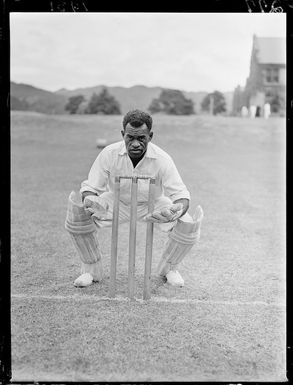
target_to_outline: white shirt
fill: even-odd
[[[155,198],[165,195],[169,197],[172,201],[183,198],[190,199],[190,194],[182,180],[176,167],[171,157],[162,149],[149,141],[145,155],[134,168],[131,160],[128,155],[124,141],[119,141],[104,148],[99,154],[93,164],[88,175],[88,179],[82,182],[80,192],[89,191],[93,192],[99,195],[107,191],[114,192],[114,186],[115,176],[148,176],[156,178]],[[120,199],[124,204],[129,204],[131,199],[131,180],[127,179],[120,179]],[[148,199],[149,180],[138,180],[138,203],[145,203]]]

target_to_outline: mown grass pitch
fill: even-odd
[[[81,181],[86,178],[90,167],[100,149],[96,148],[96,138],[104,138],[110,141],[120,140],[121,117],[81,116],[50,116],[34,113],[13,112],[11,128],[11,165],[12,175],[11,216],[12,366],[13,380],[58,381],[279,381],[286,379],[285,318],[285,120],[278,118],[252,120],[235,118],[194,116],[190,117],[154,116],[154,142],[171,154],[192,196],[191,211],[200,203],[205,213],[202,229],[201,242],[183,262],[180,270],[187,284],[181,289],[168,288],[163,281],[154,275],[152,281],[152,302],[138,301],[134,303],[118,299],[126,296],[127,282],[128,225],[123,225],[120,229],[117,284],[118,301],[108,300],[110,253],[110,230],[102,230],[101,237],[105,275],[104,282],[84,289],[77,289],[72,284],[79,271],[78,257],[64,228],[67,198],[71,190],[78,190]],[[137,295],[141,298],[143,282],[145,227],[139,224],[137,255]],[[153,266],[157,264],[167,236],[155,230]]]

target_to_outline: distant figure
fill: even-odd
[[[256,114],[256,106],[255,105],[251,105],[250,108],[250,116],[251,118],[255,118]]]
[[[248,108],[246,106],[242,106],[241,111],[241,116],[243,117],[247,117],[248,115]]]
[[[269,103],[265,103],[264,106],[264,118],[267,119],[268,119],[271,113],[270,103],[269,105]]]

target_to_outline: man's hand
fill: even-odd
[[[103,218],[107,213],[108,208],[108,204],[102,199],[99,197],[95,195],[89,195],[84,198],[84,199],[83,203],[85,210],[98,219],[103,219]]]
[[[172,222],[176,220],[182,215],[183,209],[183,204],[181,203],[175,203],[166,208],[165,208],[160,211],[154,211],[153,213],[146,215],[144,219],[148,222],[159,223],[165,223]]]

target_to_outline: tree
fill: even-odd
[[[159,98],[153,99],[148,109],[152,113],[162,112],[167,114],[174,115],[187,115],[194,114],[194,107],[192,99],[187,99],[184,95],[180,90],[165,89],[161,91]]]
[[[97,114],[112,115],[121,114],[120,107],[119,103],[118,102],[113,96],[109,94],[108,90],[104,87],[100,93],[100,94],[93,93],[86,109],[85,113],[92,114]]]
[[[65,110],[70,112],[70,114],[76,114],[77,111],[80,105],[85,99],[83,95],[74,95],[76,96],[69,97],[67,104],[65,106]]]
[[[242,86],[238,85],[234,90],[232,102],[232,113],[235,115],[240,115],[243,106],[247,106],[246,99],[245,90],[240,87]]]
[[[157,113],[162,111],[164,107],[162,103],[158,100],[160,99],[153,99],[149,107],[150,108],[148,108],[151,113]]]
[[[210,111],[212,108],[212,114],[215,115],[226,111],[226,103],[224,95],[221,92],[217,91],[212,92],[214,93],[209,93],[203,100],[201,104],[201,107],[203,111]]]

